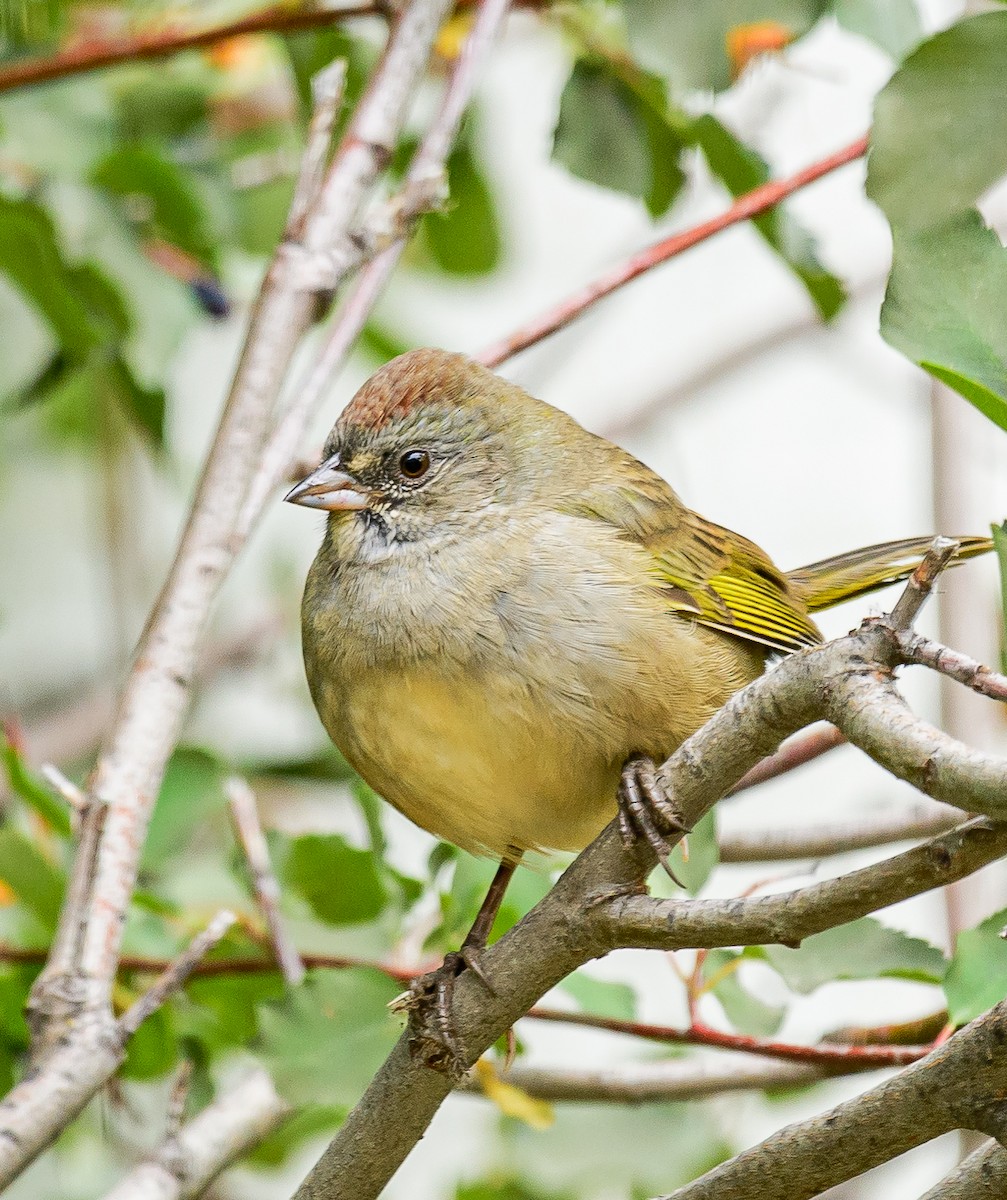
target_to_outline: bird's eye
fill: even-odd
[[[428,470],[430,466],[430,457],[426,451],[418,450],[410,450],[403,454],[399,462],[400,471],[406,478],[417,479],[423,476]]]

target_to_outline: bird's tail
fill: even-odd
[[[931,536],[904,539],[866,547],[845,553],[787,572],[787,577],[792,587],[811,612],[819,611],[908,578],[925,556],[933,541]],[[966,559],[986,553],[993,548],[992,540],[985,537],[968,535],[953,539],[960,544],[951,565],[956,565]]]

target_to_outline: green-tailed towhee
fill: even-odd
[[[385,365],[357,392],[328,437],[323,465],[289,492],[288,500],[330,512],[323,542],[308,576],[302,609],[304,654],[311,694],[328,734],[366,782],[418,825],[463,848],[512,861],[528,848],[580,849],[614,816],[622,765],[633,756],[663,760],[737,690],[762,673],[767,657],[821,640],[809,613],[907,576],[931,540],[920,538],[867,548],[784,574],[756,544],[688,510],[663,479],[631,455],[462,355],[424,348]],[[962,557],[989,549],[987,538],[962,538]]]

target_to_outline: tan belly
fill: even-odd
[[[345,696],[340,744],[350,761],[369,783],[414,822],[435,835],[471,851],[503,856],[510,848],[580,849],[614,816],[619,763],[605,760],[590,744],[586,731],[556,721],[554,713],[538,712],[527,693],[494,676],[444,679],[421,667],[397,674],[384,674]]]

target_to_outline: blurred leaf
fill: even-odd
[[[149,67],[123,73],[112,88],[122,137],[135,140],[177,138],[196,132],[205,119],[213,84],[211,72],[196,60],[194,65],[168,61],[152,71]]]
[[[561,981],[560,988],[575,999],[583,1010],[593,1014],[625,1021],[636,1020],[636,993],[629,985],[597,979],[579,971]]]
[[[845,303],[846,296],[843,283],[818,260],[813,240],[800,224],[780,205],[752,219],[752,223],[771,248],[777,252],[803,284],[822,318],[829,321]],[[742,142],[713,116],[705,114],[696,119],[692,128],[694,138],[702,150],[712,171],[736,198],[767,181],[770,176],[767,164],[756,152]]]
[[[455,1200],[573,1200],[570,1192],[545,1192],[532,1187],[515,1178],[509,1179],[492,1177],[481,1181],[459,1184],[455,1196]]]
[[[669,125],[662,110],[663,96],[643,95],[614,73],[608,64],[592,57],[578,59],[563,90],[553,144],[553,158],[579,177],[599,185],[645,199],[652,215],[660,215],[670,206],[685,179],[678,162],[683,146],[679,133]]]
[[[834,0],[833,11],[838,23],[851,32],[859,34],[873,42],[887,53],[894,61],[899,62],[921,41],[924,35],[919,14],[914,0],[887,0],[880,4],[875,0]]]
[[[423,234],[433,259],[442,270],[455,275],[476,275],[489,273],[498,265],[501,253],[501,241],[496,210],[491,190],[467,136],[463,136],[456,144],[447,161],[449,197],[445,211],[429,213],[422,220]]]
[[[279,1127],[254,1147],[243,1161],[258,1166],[274,1167],[286,1162],[290,1155],[301,1146],[303,1142],[322,1133],[331,1133],[343,1122],[348,1111],[347,1106],[331,1106],[312,1104],[296,1112]]]
[[[365,326],[358,340],[358,347],[382,365],[403,353],[415,347],[412,342],[399,336],[398,333],[372,319]]]
[[[473,1070],[478,1079],[484,1095],[506,1116],[519,1120],[533,1129],[541,1131],[550,1128],[556,1119],[553,1108],[547,1101],[533,1097],[521,1087],[508,1082],[499,1076],[493,1063],[484,1056],[476,1062]]]
[[[132,373],[119,355],[115,355],[101,365],[101,381],[108,394],[132,419],[142,432],[148,436],[155,447],[163,446],[166,403],[164,391],[159,387],[148,388],[143,386]]]
[[[827,0],[708,0],[698,5],[691,0],[623,0],[630,48],[634,58],[649,70],[665,76],[679,89],[721,90],[730,86],[734,78],[734,67],[728,53],[728,35],[738,27],[772,22],[786,30],[792,40],[804,35],[828,8]]]
[[[357,777],[351,781],[350,790],[360,810],[366,824],[371,851],[380,858],[386,850],[387,842],[381,820],[381,806],[383,801],[361,778]]]
[[[210,815],[223,809],[226,804],[221,782],[225,770],[219,761],[203,750],[183,746],[176,750],[168,764],[151,821],[141,861],[141,871],[158,870],[188,845],[194,833]]]
[[[355,38],[336,25],[318,30],[301,31],[285,35],[283,40],[293,73],[304,116],[308,117],[312,110],[312,98],[311,81],[318,72],[338,59],[342,59],[347,67],[343,99],[341,110],[344,115],[351,111],[362,92],[367,79],[376,61],[376,49],[372,44],[360,38]]]
[[[1007,996],[1007,945],[1001,935],[1007,921],[1007,908],[989,917],[973,929],[964,931],[958,935],[956,948],[944,981],[950,1020],[954,1025],[963,1025],[976,1018]]]
[[[739,967],[745,956],[735,950],[715,949],[708,952],[704,962],[703,975],[709,990],[719,1002],[732,1026],[739,1032],[748,1035],[766,1037],[773,1035],[780,1029],[787,1007],[768,1004],[744,985],[739,974]]]
[[[306,899],[318,917],[329,924],[340,925],[361,923],[373,920],[380,915],[388,901],[388,893],[381,876],[378,862],[372,852],[353,848],[339,835],[308,835],[292,839],[284,861],[278,868],[283,884]]]
[[[449,950],[456,949],[469,930],[487,893],[498,866],[496,862],[457,851],[456,865],[449,890],[441,896],[443,920],[440,926],[432,932],[427,942],[428,947]],[[506,891],[491,932],[490,941],[494,941],[520,920],[549,890],[551,883],[547,875],[522,864],[515,872]]]
[[[185,989],[191,1006],[179,1005],[179,1035],[193,1034],[211,1048],[247,1045],[260,1034],[259,1016],[261,1005],[283,999],[286,984],[278,970],[241,974],[200,976],[191,980]],[[193,1005],[202,1010],[197,1016],[187,1010]]]
[[[29,770],[15,746],[0,732],[0,752],[10,787],[25,803],[57,832],[65,837],[69,837],[71,832],[70,816],[65,802],[55,796],[42,779]]]
[[[43,855],[34,842],[9,823],[0,827],[0,880],[7,884],[11,890],[35,915],[46,928],[51,930],[55,928],[63,896],[65,881],[64,875]]]
[[[100,188],[131,203],[134,207],[139,203],[147,210],[140,222],[153,232],[192,255],[205,265],[213,266],[215,262],[215,239],[209,227],[208,214],[199,193],[185,172],[152,145],[122,145],[101,160],[92,173],[92,181]]]
[[[165,1004],[143,1022],[127,1044],[126,1057],[121,1070],[125,1077],[140,1080],[150,1079],[162,1076],[172,1069],[178,1061],[179,1049],[172,1019],[172,1007]]]
[[[401,1025],[388,1010],[389,1003],[399,994],[402,988],[375,970],[361,968],[339,971],[311,971],[304,984],[277,1006],[266,1006],[261,1013],[262,1055],[283,1094],[296,1103],[348,1106],[354,1104],[399,1037]]]
[[[947,969],[947,962],[938,947],[887,926],[872,918],[863,918],[805,939],[797,950],[782,946],[751,947],[745,955],[765,958],[794,992],[808,994],[824,984],[835,981],[886,978],[899,978],[934,984],[940,984]]]

